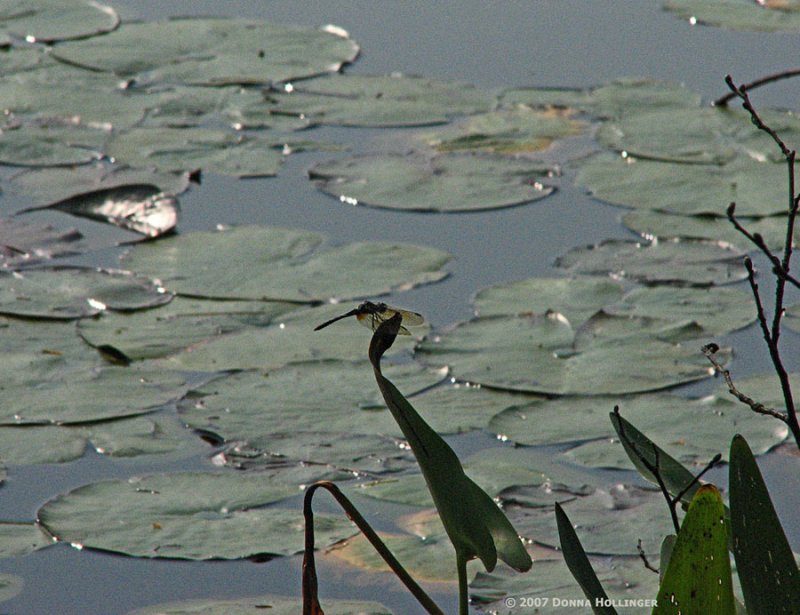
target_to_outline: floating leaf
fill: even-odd
[[[178,199],[173,195],[164,193],[156,186],[149,184],[130,184],[102,189],[79,195],[72,196],[66,199],[49,205],[27,209],[17,213],[24,213],[41,209],[54,209],[77,216],[104,222],[154,238],[173,231],[177,224],[179,212]]]
[[[37,524],[33,523],[22,523],[0,522],[0,555],[5,558],[12,557],[16,557],[28,554],[51,545],[53,541],[45,534]]]
[[[571,118],[568,112],[534,110],[526,106],[519,105],[511,108],[503,108],[490,112],[469,117],[433,132],[425,132],[419,138],[439,152],[485,153],[509,155],[515,156],[535,153],[547,149],[557,139],[580,134],[585,128],[585,123]]]
[[[177,172],[201,169],[207,172],[240,177],[259,177],[276,175],[283,160],[283,143],[259,137],[201,128],[138,128],[115,135],[108,144],[108,155],[118,162],[141,167],[152,167],[162,172]]]
[[[730,557],[728,553],[728,534],[721,495],[714,485],[703,485],[697,491],[682,523],[658,592],[658,603],[653,610],[654,615],[670,614],[683,612],[714,613],[721,615],[734,615],[736,611],[731,578]]]
[[[267,595],[258,597],[222,600],[199,599],[171,602],[143,608],[129,612],[128,615],[262,615],[267,608],[269,615],[294,615],[302,611],[302,602],[300,598]],[[330,615],[392,615],[392,611],[377,602],[371,602],[325,599],[325,614]]]
[[[0,132],[0,162],[10,165],[39,167],[77,165],[86,163],[100,159],[108,136],[108,131],[88,126],[78,121],[47,120],[25,123],[15,123],[4,126]]]
[[[664,0],[664,8],[683,18],[694,20],[698,23],[722,27],[735,30],[775,32],[800,32],[800,15],[795,4],[790,0],[766,0],[762,2],[751,2],[747,0]]]
[[[0,429],[0,457],[6,463],[20,466],[38,464],[50,464],[70,462],[81,458],[85,453],[87,446],[87,432],[82,428],[71,428],[52,425],[22,426],[2,425]]]
[[[2,267],[8,269],[40,262],[63,256],[78,254],[84,250],[81,233],[73,229],[60,231],[48,225],[32,224],[15,220],[0,219],[0,263]]]
[[[645,238],[671,239],[676,238],[703,239],[723,242],[749,250],[753,249],[749,242],[727,219],[714,216],[685,216],[647,210],[629,212],[623,216],[622,221],[625,226]],[[744,218],[739,220],[750,232],[761,234],[769,247],[776,251],[780,251],[785,243],[787,216],[773,216],[765,218],[750,219]]]
[[[200,560],[205,559],[235,559],[264,554],[287,555],[301,552],[303,543],[303,521],[301,512],[274,507],[257,508],[276,502],[296,493],[296,488],[279,484],[264,473],[196,473],[154,475],[89,484],[52,499],[38,511],[39,523],[60,541],[75,545],[141,557],[157,557]],[[315,531],[318,544],[330,544],[353,534],[353,524],[340,516],[317,514],[315,518]]]
[[[12,36],[24,39],[28,42],[52,43],[58,41],[83,38],[112,31],[120,24],[119,16],[113,8],[93,1],[52,0],[27,0],[20,2],[13,0],[4,0],[0,5],[0,19],[3,23],[3,31],[4,37]]]
[[[32,269],[0,275],[0,313],[31,318],[64,319],[75,319],[95,315],[106,310],[130,311],[155,307],[169,302],[173,296],[149,280],[125,271],[75,267],[59,267],[61,268]]]
[[[576,182],[587,187],[596,198],[618,205],[639,209],[652,209],[675,214],[725,217],[728,204],[736,202],[736,215],[758,217],[786,213],[787,169],[784,164],[766,163],[740,158],[722,166],[678,164],[608,155],[594,156],[580,167]]]
[[[200,19],[196,18],[147,23],[128,23],[107,36],[61,44],[53,55],[63,61],[96,70],[113,72],[121,76],[136,77],[138,81],[158,81],[199,85],[250,84],[261,85],[306,77],[337,70],[345,63],[355,59],[359,48],[341,29],[319,29],[285,26],[244,19]]]
[[[493,209],[518,205],[547,197],[554,189],[541,183],[558,172],[541,163],[494,156],[455,155],[427,157],[419,155],[384,155],[361,156],[319,163],[309,171],[309,175],[316,183],[318,188],[345,203],[414,211],[469,211]]]
[[[383,242],[354,243],[315,252],[323,239],[321,235],[307,231],[256,226],[244,226],[223,231],[192,233],[135,246],[123,259],[127,266],[139,272],[148,272],[159,279],[173,291],[194,296],[227,299],[266,299],[308,302],[336,297],[340,299],[384,294],[399,288],[404,289],[442,279],[447,274],[440,269],[451,257],[442,251],[412,245]]]
[[[416,126],[443,123],[454,116],[470,114],[490,109],[496,100],[494,94],[464,83],[440,81],[417,76],[394,74],[384,76],[362,75],[333,75],[297,83],[281,92],[275,91],[266,93],[266,102],[273,113],[307,117],[313,123],[352,126]]]
[[[574,248],[556,260],[556,265],[574,274],[603,275],[629,279],[649,284],[672,284],[682,286],[709,286],[730,283],[745,279],[747,274],[741,262],[742,254],[731,246],[720,242],[675,239],[668,241],[639,242],[624,240],[607,240],[593,246]]]
[[[473,319],[436,338],[425,340],[418,348],[417,355],[422,361],[448,365],[459,379],[508,390],[560,395],[618,394],[657,390],[708,377],[710,372],[699,351],[699,344],[676,344],[637,334],[587,343],[578,349],[573,347],[575,332],[567,323],[548,317],[507,317],[499,316]]]
[[[725,107],[702,108],[652,111],[628,115],[619,120],[601,125],[596,137],[602,144],[632,156],[672,162],[725,164],[740,155],[760,161],[782,159],[772,139],[754,126],[746,112]],[[765,112],[762,117],[764,121],[784,139],[791,141],[800,136],[800,124],[795,116],[789,113]]]

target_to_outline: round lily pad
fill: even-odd
[[[10,35],[31,42],[52,43],[58,41],[83,38],[112,31],[119,25],[120,19],[115,10],[109,6],[86,0],[25,0],[21,2],[14,0],[3,0],[0,4],[0,18],[3,24],[3,33],[6,38]]]
[[[664,0],[664,8],[684,19],[690,19],[702,24],[717,26],[733,30],[775,32],[800,32],[800,14],[797,3],[790,0],[768,0],[761,2],[751,2],[747,0]]]
[[[79,165],[100,159],[109,134],[106,130],[93,127],[78,121],[42,120],[4,126],[0,136],[0,163],[11,165],[37,167]]]
[[[541,163],[495,156],[455,155],[429,157],[420,155],[403,156],[382,154],[356,157],[319,163],[308,172],[319,189],[335,197],[345,204],[362,204],[371,206],[414,211],[469,211],[493,209],[518,205],[543,198],[552,193],[553,188],[542,183],[558,172]]]
[[[668,241],[639,242],[624,240],[607,240],[595,245],[575,248],[556,259],[556,265],[574,274],[603,275],[634,280],[648,284],[671,284],[681,286],[709,286],[732,283],[746,278],[746,272],[741,261],[743,254],[732,247],[721,242],[673,239]]]
[[[700,215],[724,217],[729,204],[735,201],[737,215],[755,217],[770,216],[786,212],[787,169],[784,164],[754,162],[750,159],[737,158],[724,166],[678,164],[608,155],[594,156],[580,168],[576,182],[587,187],[594,197],[616,205],[639,209],[652,209],[682,215]]]
[[[650,331],[628,325],[624,336],[582,336],[579,348],[574,345],[576,333],[569,324],[557,318],[537,316],[515,317],[498,316],[473,319],[434,339],[427,339],[417,348],[417,357],[423,361],[448,365],[456,378],[506,390],[561,395],[618,394],[657,390],[705,378],[712,374],[699,349],[701,342],[677,343],[670,337],[660,339]]]
[[[107,36],[61,44],[54,52],[55,57],[72,64],[129,77],[136,76],[138,81],[153,81],[201,85],[260,84],[297,79],[337,70],[345,63],[355,59],[359,47],[339,28],[320,29],[285,26],[244,19],[203,19],[197,18],[145,23],[128,23]]]
[[[173,296],[151,281],[126,271],[73,267],[32,269],[0,275],[0,313],[31,318],[64,319],[75,319],[95,315],[107,310],[130,311],[155,307],[168,303]]]
[[[192,233],[136,246],[122,259],[134,271],[152,274],[173,291],[198,297],[212,297],[224,299],[270,299],[302,302],[383,294],[398,288],[405,288],[442,279],[447,274],[440,269],[451,257],[438,250],[410,245],[384,242],[362,242],[315,251],[324,238],[320,234],[306,231],[256,226],[244,226],[221,231]]]
[[[274,113],[302,116],[314,123],[353,126],[416,126],[443,123],[454,116],[470,114],[490,109],[496,100],[493,93],[480,90],[466,83],[441,81],[415,76],[394,74],[390,75],[332,75],[297,83],[281,91],[268,92],[265,102]]]
[[[297,553],[303,549],[303,519],[301,511],[273,507],[259,508],[283,500],[297,492],[295,488],[279,484],[263,473],[218,472],[214,473],[181,473],[154,475],[89,484],[52,499],[38,511],[38,520],[43,527],[60,541],[79,546],[136,556],[200,560],[209,559],[235,559],[264,554],[285,555]],[[330,544],[353,534],[355,527],[342,515],[317,514],[315,518],[315,532],[318,544]]]

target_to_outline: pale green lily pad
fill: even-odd
[[[595,245],[575,248],[556,259],[556,266],[567,270],[572,274],[607,275],[617,278],[625,278],[648,284],[671,284],[681,286],[711,286],[731,283],[745,279],[747,274],[742,263],[743,254],[727,244],[707,241],[674,239],[666,241],[639,242],[624,240],[607,240]]]
[[[33,269],[8,273],[0,277],[0,313],[31,318],[60,319],[75,319],[95,315],[107,310],[131,311],[156,307],[169,302],[173,297],[151,281],[128,272],[75,267]]]
[[[31,523],[22,523],[0,522],[0,555],[5,558],[25,555],[46,547],[54,543],[42,530],[37,524]]]
[[[76,460],[82,457],[87,447],[87,432],[82,428],[63,427],[54,425],[18,426],[2,425],[0,429],[0,457],[5,464],[20,465],[49,464],[64,463]]]
[[[181,294],[228,299],[266,299],[308,302],[336,297],[340,299],[384,294],[394,290],[437,281],[448,275],[440,269],[451,257],[442,251],[406,244],[379,242],[354,243],[315,252],[324,236],[308,231],[256,226],[245,226],[222,231],[193,233],[135,246],[123,259],[128,267],[142,273],[149,272],[172,290]]]
[[[689,466],[702,466],[720,452],[726,460],[731,437],[736,433],[744,434],[758,454],[763,454],[783,442],[789,434],[785,424],[767,420],[725,398],[717,396],[695,399],[662,394],[630,397],[568,397],[522,405],[504,411],[493,418],[488,428],[504,438],[520,444],[533,445],[582,442],[587,440],[602,439],[583,450],[583,446],[569,450],[566,457],[594,467],[630,468],[630,462],[625,456],[608,416],[617,404],[623,417],[649,436],[670,455]]]
[[[190,427],[218,433],[226,442],[247,443],[256,438],[264,439],[271,434],[325,431],[342,433],[380,434],[400,437],[401,433],[388,410],[376,404],[378,397],[371,368],[367,362],[331,361],[316,361],[289,365],[268,372],[256,371],[240,372],[212,382],[180,404],[180,417]],[[438,370],[428,370],[412,363],[390,367],[386,370],[404,390],[411,392],[425,388],[441,380],[443,373]]]
[[[566,611],[573,615],[592,615],[592,606],[562,559],[536,559],[529,574],[520,576],[504,568],[495,570],[491,574],[479,571],[470,585],[470,599],[479,611],[500,615],[519,615],[522,604],[538,604],[535,613],[543,615],[563,615]],[[644,608],[641,601],[655,599],[658,590],[659,576],[646,568],[638,557],[590,558],[590,563],[608,596],[615,601],[615,612],[625,615],[641,615]],[[579,526],[576,531],[580,540],[584,537]],[[648,559],[653,566],[658,565],[658,559]],[[631,606],[622,606],[626,600],[631,601]]]
[[[545,107],[570,108],[590,114],[600,118],[613,118],[641,111],[651,111],[659,109],[682,109],[699,106],[701,101],[700,95],[690,91],[682,84],[668,82],[628,78],[618,80],[586,90],[562,88],[515,88],[503,91],[501,98],[502,104],[522,104],[533,107]]]
[[[358,361],[366,357],[370,338],[367,329],[346,321],[320,331],[315,331],[314,327],[345,311],[341,304],[301,310],[287,314],[265,327],[255,327],[208,339],[168,358],[166,364],[173,368],[206,371],[241,369],[275,369],[289,363],[330,359]],[[416,339],[409,336],[403,336],[397,347],[406,346],[406,354]]]
[[[71,39],[78,39],[112,31],[119,25],[120,20],[115,10],[109,6],[90,1],[50,0],[3,0],[0,4],[0,19],[3,23],[3,31],[5,38],[10,35],[32,42],[50,43]]]
[[[613,204],[636,209],[651,209],[682,215],[701,215],[725,217],[729,203],[736,202],[736,215],[756,217],[772,216],[786,212],[788,177],[786,164],[762,163],[740,157],[722,166],[677,164],[630,158],[606,154],[593,157],[581,166],[575,182],[587,187],[594,197]]]
[[[84,164],[100,159],[109,135],[108,131],[90,126],[76,121],[45,120],[25,123],[16,123],[5,126],[0,134],[0,163],[11,165],[37,167],[76,165]]]
[[[489,110],[495,102],[495,95],[465,83],[441,81],[415,76],[393,74],[384,76],[374,75],[334,75],[297,83],[283,90],[266,93],[266,103],[274,113],[306,117],[314,124],[385,127],[398,126],[417,126],[447,122],[451,117]]]
[[[586,126],[584,122],[570,118],[570,113],[554,110],[535,110],[522,104],[469,117],[435,131],[421,134],[419,138],[438,152],[484,153],[510,155],[514,156],[530,154],[547,149],[558,139],[581,134]]]
[[[646,490],[636,487],[618,484],[608,489],[598,489],[592,495],[571,498],[560,503],[578,532],[582,544],[587,554],[637,556],[637,541],[641,539],[643,549],[649,558],[658,559],[662,537],[674,530],[667,505],[661,492],[657,490]],[[553,509],[549,506],[523,507],[516,506],[506,508],[507,515],[522,536],[539,544],[555,548],[560,544]],[[563,499],[553,493],[553,501]]]
[[[111,345],[121,351],[132,360],[159,358],[171,355],[201,342],[250,327],[263,327],[275,318],[297,307],[292,304],[273,302],[247,301],[218,301],[177,297],[159,310],[147,310],[127,313],[105,312],[98,318],[81,320],[78,324],[78,332],[93,346]]]
[[[62,365],[56,359],[49,370],[46,364],[28,373],[11,372],[12,381],[7,379],[0,393],[0,424],[18,425],[23,424],[77,424],[146,414],[182,396],[189,387],[183,377],[160,368],[107,366],[90,368],[86,364]]]
[[[111,72],[128,77],[136,76],[138,82],[154,81],[200,85],[261,84],[302,78],[337,70],[345,63],[355,59],[359,48],[342,30],[334,27],[323,29],[292,27],[242,19],[206,19],[194,18],[160,22],[127,24],[107,36],[62,44],[54,51],[55,58],[94,70]]]
[[[86,250],[82,234],[75,229],[59,230],[48,225],[32,224],[13,219],[0,219],[0,264],[5,270],[25,265],[35,264],[59,257],[78,254]]]
[[[621,394],[662,389],[709,377],[711,372],[699,349],[702,342],[675,343],[637,334],[635,328],[625,337],[584,339],[580,348],[573,347],[575,332],[570,325],[556,317],[510,317],[498,316],[473,319],[434,339],[425,340],[418,348],[417,357],[421,360],[449,366],[456,378],[506,390],[561,395]]]
[[[619,120],[602,124],[596,136],[602,144],[633,156],[672,162],[725,164],[740,155],[759,161],[783,159],[773,140],[753,125],[748,114],[742,110],[725,107],[716,107],[645,112],[626,116]],[[785,140],[792,141],[800,137],[800,121],[790,113],[764,112],[761,118]]]
[[[717,26],[733,30],[773,32],[796,32],[800,30],[800,5],[794,0],[767,0],[763,2],[756,2],[748,0],[665,0],[664,8],[682,18],[692,20],[702,24]]]
[[[133,184],[145,184],[157,186],[162,192],[179,195],[189,189],[190,177],[185,173],[158,173],[148,169],[141,169],[97,163],[80,167],[28,169],[12,176],[9,183],[11,190],[20,196],[34,199],[39,206],[65,200],[76,195]]]
[[[282,142],[259,137],[201,128],[140,128],[115,135],[108,144],[107,154],[116,162],[141,167],[151,167],[161,172],[193,171],[199,168],[206,172],[241,177],[259,177],[276,175],[284,158]]]
[[[622,285],[614,281],[594,278],[531,278],[489,287],[478,292],[472,302],[478,315],[482,316],[503,315],[545,314],[549,311],[561,314],[572,324],[577,326],[603,307],[620,299],[623,293]]]
[[[308,172],[319,189],[350,205],[360,204],[385,208],[416,211],[445,211],[450,212],[486,210],[518,205],[547,197],[554,189],[542,183],[558,171],[541,163],[496,156],[455,155],[435,156],[412,155],[408,156],[383,154],[361,156],[319,163]]]
[[[200,560],[209,559],[236,559],[265,554],[290,555],[303,550],[303,517],[301,511],[266,506],[298,493],[295,488],[277,483],[264,473],[217,472],[213,473],[174,473],[100,482],[84,486],[50,500],[38,512],[39,523],[60,541],[81,547],[98,549],[140,557],[155,557]],[[328,545],[353,534],[356,528],[342,515],[316,514],[315,531],[318,545]]]
[[[647,239],[657,238],[662,239],[670,239],[678,237],[722,241],[749,251],[756,248],[726,219],[714,216],[683,216],[648,210],[628,212],[621,220],[626,227]],[[774,216],[765,218],[743,218],[739,220],[751,233],[760,233],[770,248],[779,251],[785,243],[787,216]]]
[[[131,611],[126,615],[263,615],[266,609],[270,615],[294,615],[302,611],[302,600],[298,598],[266,595],[249,598],[229,599],[200,599],[170,602]],[[392,615],[392,611],[377,602],[370,602],[347,600],[340,600],[324,598],[322,602],[326,615]]]

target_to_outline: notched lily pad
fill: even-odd
[[[383,242],[363,242],[317,250],[324,239],[320,234],[302,230],[255,226],[244,226],[221,231],[192,233],[135,246],[122,260],[133,270],[156,277],[173,292],[197,297],[231,299],[281,300],[308,303],[337,297],[341,299],[381,295],[390,292],[440,280],[448,274],[441,269],[451,256],[441,251],[414,245]]]
[[[456,155],[434,156],[412,155],[408,156],[383,154],[356,157],[319,163],[309,171],[309,177],[314,180],[318,188],[348,205],[360,204],[400,210],[453,212],[487,210],[519,205],[543,198],[552,193],[554,188],[543,183],[558,174],[557,170],[542,163],[495,156]]]
[[[742,253],[725,243],[697,240],[676,240],[641,242],[622,240],[607,240],[592,246],[574,248],[556,259],[556,266],[568,270],[571,274],[605,275],[621,279],[627,278],[646,284],[668,284],[680,286],[710,286],[732,283],[746,278],[746,272],[742,263]]]
[[[156,307],[168,303],[173,296],[151,281],[126,271],[76,267],[61,267],[57,268],[28,269],[0,275],[0,313],[31,318],[58,319],[76,319],[98,314],[106,310],[131,311]]]
[[[199,560],[212,559],[236,559],[259,555],[290,555],[303,550],[303,517],[300,511],[273,507],[261,508],[296,494],[296,488],[278,483],[267,474],[259,472],[218,472],[214,473],[174,473],[100,482],[84,486],[50,500],[38,512],[39,523],[60,541],[75,545],[141,557],[154,557]],[[318,545],[330,544],[353,534],[356,530],[344,515],[315,515],[315,530]]]
[[[417,76],[394,74],[384,76],[362,75],[334,75],[285,86],[282,91],[270,91],[265,94],[267,107],[277,114],[288,114],[308,118],[312,123],[351,126],[389,127],[394,126],[418,126],[442,123],[455,116],[470,114],[490,109],[496,100],[493,93],[480,90],[466,83],[439,81]]]
[[[201,85],[251,84],[257,85],[302,78],[338,70],[342,65],[355,59],[359,49],[343,30],[333,27],[319,29],[278,25],[254,20],[214,18],[183,18],[159,22],[127,24],[107,36],[61,44],[53,53],[57,59],[98,71],[109,71],[125,77],[135,77],[138,82],[162,82]]]
[[[75,1],[67,0],[4,0],[0,4],[0,20],[3,24],[2,32],[5,38],[11,37],[23,39],[29,42],[51,43],[64,40],[84,38],[112,31],[118,27],[121,19],[113,8],[93,1],[83,0]]]

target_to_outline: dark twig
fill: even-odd
[[[646,568],[659,575],[659,569],[651,565],[646,555],[642,546],[642,541],[640,538],[637,543],[637,551],[640,558],[643,562],[645,567]]]
[[[748,91],[755,89],[761,86],[791,77],[800,76],[800,69],[789,69],[760,78],[742,86],[741,87]],[[713,102],[713,106],[726,106],[729,101],[737,96],[736,92],[731,91]]]
[[[708,344],[702,348],[703,353],[712,364],[718,373],[722,375],[725,381],[731,395],[735,396],[739,401],[749,406],[751,410],[757,413],[771,416],[784,422],[788,422],[787,416],[783,413],[779,411],[765,406],[740,392],[733,382],[729,370],[725,369],[716,359],[714,355],[718,348],[717,344]]]

